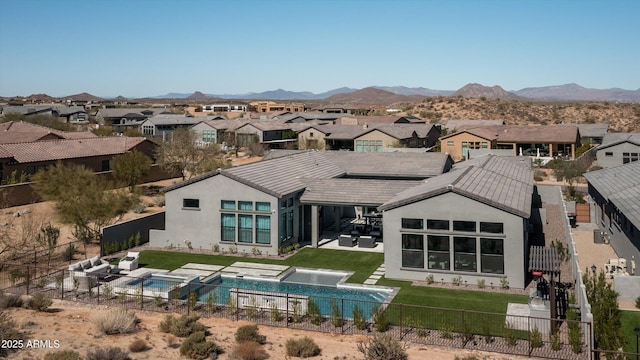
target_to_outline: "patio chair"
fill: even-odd
[[[139,252],[128,252],[126,257],[123,258],[119,261],[118,268],[125,270],[131,271],[137,269],[139,264]]]
[[[375,237],[367,235],[360,236],[360,237],[358,241],[358,246],[362,248],[374,248],[376,245],[375,241]]]
[[[353,237],[350,235],[345,235],[343,234],[339,236],[339,244],[337,245],[341,246],[352,247],[356,245],[357,239]]]

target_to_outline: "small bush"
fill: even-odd
[[[271,310],[270,315],[271,313],[271,318],[272,322],[278,322],[282,321],[283,317],[275,302],[274,301],[271,305]]]
[[[357,347],[360,352],[364,354],[364,360],[408,360],[408,355],[406,352],[406,346],[389,335],[383,334],[382,335],[378,335],[368,338],[366,341],[358,343]]]
[[[539,331],[537,327],[533,327],[535,328],[530,332],[529,337],[530,347],[533,349],[537,348],[542,347],[543,343],[542,336],[541,332]]]
[[[335,327],[342,327],[343,325],[343,321],[342,312],[340,308],[336,299],[331,299],[330,301],[331,313],[331,322],[334,326]]]
[[[430,285],[434,283],[434,278],[433,274],[428,274],[430,275],[427,275],[425,280],[428,285]]]
[[[45,353],[44,360],[81,360],[80,354],[78,352],[71,350],[60,350],[56,351],[50,352],[46,354]]]
[[[365,317],[361,309],[356,305],[353,309],[353,318],[354,324],[358,330],[365,330],[367,326]]]
[[[479,279],[478,278],[477,283],[478,288],[483,289],[487,286],[486,285],[485,279]]]
[[[192,359],[201,360],[207,359],[213,353],[219,353],[219,348],[214,342],[206,340],[206,335],[204,331],[199,331],[192,334],[184,341],[180,347],[180,354],[188,357]]]
[[[147,350],[148,346],[145,340],[141,339],[135,339],[129,346],[129,351],[133,353],[142,352]]]
[[[46,360],[81,360],[80,354],[78,352],[71,350],[60,350],[56,351],[50,352],[46,354],[45,355],[43,359]]]
[[[321,351],[317,344],[310,338],[306,336],[298,339],[291,338],[287,340],[286,345],[286,355],[291,356],[305,358],[316,356],[320,354]]]
[[[322,321],[322,318],[319,305],[313,300],[314,299],[309,298],[307,306],[307,310],[306,315],[314,325],[320,325]]]
[[[53,304],[53,300],[44,293],[35,293],[27,302],[26,305],[27,308],[43,312],[47,311],[49,307]]]
[[[117,347],[107,347],[103,348],[97,348],[88,351],[86,355],[85,360],[131,360],[127,352]]]
[[[257,325],[246,325],[242,326],[236,331],[235,338],[237,342],[241,342],[252,341],[261,344],[266,344],[266,336],[259,334]]]
[[[126,309],[118,308],[106,313],[100,314],[95,317],[92,321],[99,331],[107,335],[132,333],[136,328],[139,321],[133,312],[130,312]]]
[[[240,360],[263,360],[269,358],[267,353],[260,344],[254,341],[244,341],[238,343],[235,347],[232,354],[232,358]]]
[[[508,323],[506,323],[504,327],[504,338],[508,345],[512,346],[512,347],[516,345],[517,343],[517,338],[516,331],[514,327]]]
[[[502,289],[509,289],[509,282],[507,278],[508,277],[501,277],[500,280],[500,284]]]
[[[387,314],[385,310],[378,306],[377,306],[374,311],[373,318],[374,324],[375,322],[375,327],[376,331],[380,332],[384,332],[388,330],[390,323],[388,319]]]
[[[640,309],[640,295],[637,299],[636,297],[635,303],[635,307],[639,309]]]
[[[447,339],[453,339],[453,335],[452,330],[453,332],[453,326],[449,324],[444,320],[440,323],[440,324],[438,328],[439,334],[440,332],[440,337]]]
[[[0,293],[0,309],[5,309],[15,307],[21,307],[23,306],[23,302],[20,296],[19,295],[9,294],[4,294]]]
[[[5,339],[20,340],[24,339],[24,334],[19,331],[16,324],[8,313],[0,311],[0,339]],[[9,353],[16,349],[8,347],[0,347],[0,358],[7,357]]]
[[[457,276],[453,278],[452,279],[452,284],[458,286],[460,285],[462,281],[462,277],[461,276]]]
[[[163,321],[159,325],[159,329],[161,332],[168,333],[180,337],[187,337],[197,332],[207,332],[207,327],[204,325],[198,322],[199,316],[197,315],[183,315],[177,319],[172,316],[174,315],[167,315]]]
[[[558,351],[561,349],[562,345],[561,339],[559,334],[560,333],[556,331],[555,333],[551,335],[551,346],[554,351]]]

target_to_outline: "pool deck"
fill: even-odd
[[[358,245],[351,247],[343,246],[339,246],[339,242],[338,238],[341,233],[335,232],[323,232],[322,237],[318,242],[318,247],[325,249],[331,249],[352,251],[361,252],[373,252],[384,253],[384,245],[383,241],[376,241],[374,248],[365,248]]]

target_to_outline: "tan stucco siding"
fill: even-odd
[[[382,132],[377,130],[374,130],[370,132],[354,139],[354,151],[356,151],[357,143],[358,140],[370,140],[368,141],[374,140],[374,141],[378,140],[382,140],[382,148],[397,147],[401,147],[400,141],[397,139]]]
[[[315,129],[312,128],[298,133],[298,149],[304,150],[307,149],[307,145],[308,141],[317,140],[317,146],[313,149],[322,149],[320,150],[326,149],[325,134]]]
[[[462,143],[465,142],[473,143],[480,142],[478,143],[487,142],[487,149],[491,149],[492,145],[491,141],[472,134],[466,133],[462,133],[441,140],[441,152],[445,153],[449,153],[454,161],[460,160],[463,158],[462,147]]]

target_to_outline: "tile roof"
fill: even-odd
[[[400,193],[392,199],[378,208],[382,210],[388,210],[426,199],[447,192],[453,192],[528,219],[531,212],[531,206],[533,190],[533,174],[532,170],[520,165],[509,163],[491,155],[488,159],[458,170],[453,170],[440,176],[425,180],[423,184]]]
[[[62,131],[23,121],[8,121],[10,122],[0,123],[0,144],[30,142],[37,141],[50,134],[52,134],[56,137],[62,139],[92,138],[97,136],[90,131],[78,131],[72,132]]]
[[[447,120],[445,121],[441,121],[440,123],[442,127],[448,130],[456,130],[462,128],[466,128],[482,126],[495,125],[503,125],[505,124],[504,120]]]
[[[599,150],[623,143],[628,142],[640,146],[640,133],[606,133],[603,138],[602,144],[598,146]]]
[[[329,178],[338,177],[344,175],[345,171],[334,163],[325,157],[322,152],[312,151],[297,154],[226,169],[221,171],[222,174],[235,180],[270,194],[277,197],[281,197],[285,195],[299,191],[306,187],[302,179],[317,178]]]
[[[165,108],[106,108],[104,109],[99,109],[98,112],[99,115],[105,118],[119,118],[124,117],[128,114],[134,114],[139,117],[146,116],[142,112],[150,112],[154,114],[170,113],[170,110]]]
[[[146,122],[149,122],[157,126],[158,125],[194,125],[204,120],[202,117],[194,117],[186,116],[182,114],[159,114],[147,118]]]
[[[235,129],[244,125],[251,121],[248,119],[230,119],[226,120],[208,120],[202,121],[211,127],[218,130],[222,130]]]
[[[379,206],[392,198],[398,193],[407,189],[421,184],[421,181],[403,180],[388,180],[354,179],[336,178],[334,179],[304,179],[302,180],[306,185],[305,191],[300,199],[301,203],[312,204],[345,204],[363,206]]]
[[[371,153],[366,153],[346,151],[323,151],[325,157],[345,170],[346,175],[356,177],[372,177],[417,178],[422,179],[439,175],[448,170],[450,159],[449,155],[444,153],[397,153],[393,152]]]
[[[470,133],[489,140],[495,140],[500,143],[576,143],[579,139],[579,132],[577,126],[543,125],[504,125],[500,126],[463,127],[456,132],[442,137],[440,139],[446,139],[464,132]]]
[[[613,204],[624,213],[625,217],[634,224],[635,227],[640,229],[640,162],[637,161],[619,166],[586,173],[584,175],[588,183],[598,191],[602,196]]]
[[[597,124],[559,124],[562,126],[577,126],[579,130],[582,137],[601,137],[605,136],[608,132],[609,124],[603,123],[599,123]]]
[[[17,162],[22,163],[52,161],[66,159],[120,154],[125,152],[145,141],[149,141],[142,137],[98,137],[83,139],[55,140],[50,140],[27,143],[16,143],[0,145],[0,148],[9,153]]]

